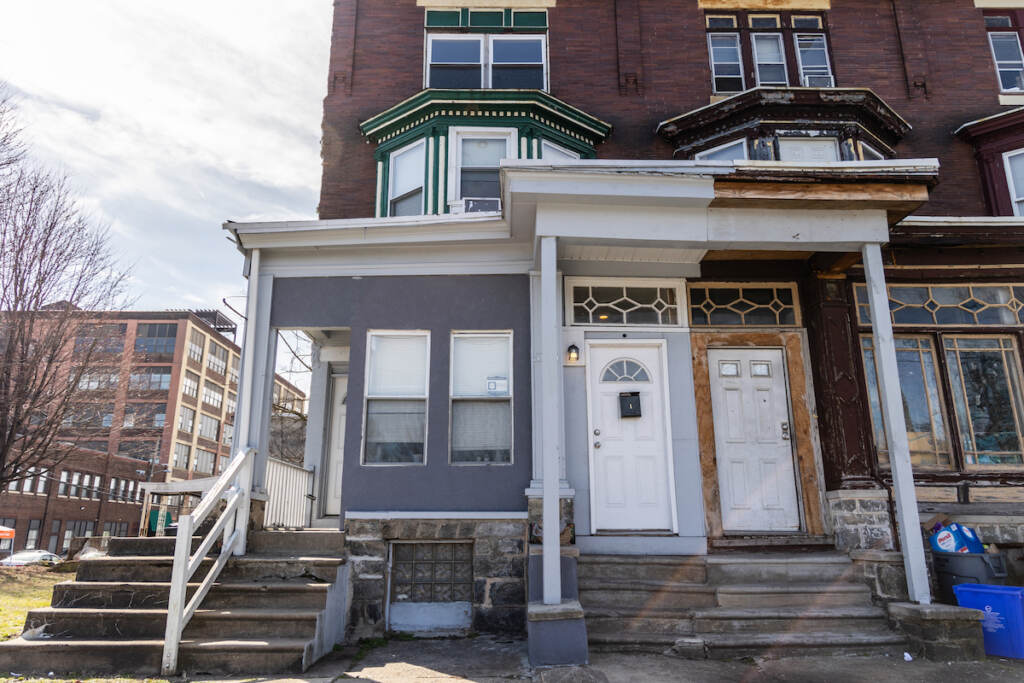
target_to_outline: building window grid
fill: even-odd
[[[179,413],[178,430],[182,432],[191,434],[194,429],[196,414],[195,410],[182,405]]]
[[[427,37],[427,56],[425,72],[425,87],[463,89],[547,89],[547,42],[545,33],[534,33],[514,35],[455,34],[431,33]]]
[[[199,436],[212,441],[217,441],[219,437],[220,427],[220,422],[217,418],[204,414],[200,414],[199,429]]]
[[[176,346],[177,323],[139,323],[136,330],[135,351],[153,354],[173,354]]]
[[[174,457],[173,466],[178,469],[188,470],[190,461],[191,450],[191,446],[187,444],[176,442],[174,450]]]
[[[199,384],[200,379],[198,375],[190,371],[185,370],[182,380],[182,391],[183,395],[193,398],[198,398]]]
[[[206,336],[198,330],[192,330],[189,337],[188,352],[188,357],[196,362],[201,364],[203,360]]]
[[[202,399],[203,403],[207,404],[215,408],[220,409],[223,404],[224,393],[223,389],[207,380],[203,383],[203,394]]]
[[[161,366],[159,367],[141,367],[133,368],[129,380],[129,389],[136,391],[166,391],[170,389],[172,372],[171,366]]]
[[[220,375],[226,374],[228,359],[228,350],[211,340],[209,346],[209,352],[207,362],[208,369]]]

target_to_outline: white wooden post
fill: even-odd
[[[167,619],[165,629],[165,644],[163,652],[161,669],[162,675],[169,676],[177,673],[178,653],[182,628],[183,614],[186,602],[188,575],[188,568],[191,551],[193,528],[193,519],[191,515],[179,516],[174,556],[174,561],[169,592]]]
[[[886,284],[879,244],[865,244],[862,248],[873,333],[875,355],[878,368],[878,384],[891,465],[900,539],[910,600],[922,604],[930,604],[931,598],[911,461]]]
[[[543,604],[561,604],[559,479],[559,453],[562,440],[558,431],[563,428],[557,418],[560,413],[560,399],[563,391],[560,334],[558,312],[557,237],[541,237],[540,241],[541,299],[541,400],[543,416],[543,499],[542,514],[543,536],[542,542]]]

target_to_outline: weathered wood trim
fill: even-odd
[[[1021,516],[1021,503],[970,503],[966,504],[954,503],[933,503],[919,502],[918,507],[920,514],[946,514],[954,517],[983,516]]]
[[[735,347],[774,347],[783,349],[787,367],[793,426],[793,441],[805,531],[808,535],[821,535],[826,533],[823,509],[823,486],[820,473],[820,454],[812,416],[813,410],[804,356],[803,331],[746,331],[738,332],[702,331],[692,330],[691,335],[700,455],[707,534],[709,538],[723,537],[723,531],[718,482],[708,356],[708,348]]]
[[[901,203],[920,203],[928,200],[928,188],[923,184],[873,183],[869,184],[849,183],[768,182],[716,180],[714,187],[715,199],[711,202],[711,207],[727,205],[730,200],[777,200],[815,202],[828,202],[833,206],[837,203],[864,208],[862,202]]]

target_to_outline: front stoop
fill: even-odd
[[[190,674],[301,673],[343,639],[346,613],[347,567],[341,551],[344,541],[342,532],[252,532],[248,555],[231,559],[183,633],[179,657],[181,672]],[[160,671],[174,538],[115,538],[110,540],[109,555],[81,561],[75,580],[55,585],[51,606],[30,611],[22,637],[0,644],[0,672],[69,674],[84,673],[152,675]],[[189,597],[198,585],[190,584]]]
[[[838,552],[822,552],[817,548],[811,552],[730,553],[699,558],[594,557],[580,556],[580,600],[585,609],[591,648],[596,650],[664,652],[687,658],[729,659],[753,656],[764,657],[859,654],[901,654],[907,641],[904,635],[891,629],[884,609],[872,605],[870,591],[855,571],[849,558]]]

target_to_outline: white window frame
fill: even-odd
[[[743,62],[742,43],[740,32],[734,32],[714,31],[707,33],[707,45],[711,77],[712,92],[715,94],[735,94],[746,90],[745,70]],[[717,87],[715,69],[715,62],[712,44],[712,37],[717,36],[729,36],[735,38],[738,57],[739,72],[739,77],[741,81],[741,89],[738,91],[720,91]],[[735,76],[723,76],[723,78],[735,78]],[[724,62],[721,64],[731,64],[734,62]]]
[[[1003,159],[1004,170],[1006,175],[1007,187],[1010,198],[1013,215],[1018,216],[1024,215],[1024,195],[1016,196],[1014,180],[1010,164],[1010,159],[1019,156],[1024,156],[1024,148],[1007,151],[1002,155]]]
[[[1016,94],[1024,92],[1024,90],[1018,89],[1004,90],[1002,84],[1002,80],[1000,76],[1000,61],[998,61],[995,54],[992,36],[997,35],[1003,36],[1004,35],[1013,36],[1017,43],[1018,51],[1022,56],[1022,67],[1024,67],[1024,45],[1021,44],[1020,35],[1015,29],[1008,31],[991,31],[987,32],[989,46],[996,74],[998,87],[1001,93]]]
[[[364,362],[361,433],[360,438],[360,465],[367,467],[426,467],[429,455],[428,442],[430,430],[430,397],[431,334],[429,330],[416,329],[414,330],[374,329],[367,331]],[[369,400],[424,400],[424,434],[423,438],[424,450],[422,462],[398,463],[371,463],[366,461],[367,409]],[[406,396],[378,395],[370,396],[369,389],[372,340],[374,336],[422,336],[426,338],[425,391],[422,396]]]
[[[450,337],[449,361],[448,442],[448,465],[460,467],[466,466],[475,467],[512,466],[515,462],[515,416],[514,393],[514,330],[475,331],[471,330],[452,330]],[[452,457],[453,415],[453,403],[458,400],[488,400],[487,397],[454,396],[455,344],[455,338],[508,338],[508,397],[494,397],[495,401],[508,401],[510,414],[511,441],[509,461],[489,463],[483,462],[455,462]]]
[[[741,145],[743,153],[743,160],[749,160],[749,153],[747,141],[747,138],[738,138],[731,141],[703,151],[694,155],[694,160],[709,160],[708,155],[732,146]]]
[[[758,86],[763,84],[760,71],[760,66],[761,62],[758,55],[757,44],[757,37],[770,36],[776,38],[782,61],[773,63],[765,62],[766,65],[776,65],[780,63],[783,67],[784,78],[782,83],[774,82],[765,85],[779,87],[788,87],[789,83],[788,67],[786,63],[785,44],[782,32],[780,32],[754,31],[750,35],[751,48],[756,82]]]
[[[577,152],[545,139],[542,139],[540,145],[540,155],[542,159],[546,158],[545,149],[550,148],[575,159],[580,159],[581,155]]]
[[[540,90],[549,91],[549,58],[547,34],[537,33],[505,34],[470,34],[428,33],[426,41],[424,67],[424,88],[432,88],[430,81],[430,68],[433,63],[433,41],[440,40],[476,41],[480,46],[480,84],[479,89],[493,89],[493,44],[495,40],[502,41],[531,41],[541,40],[541,54],[542,82]],[[444,62],[438,64],[447,65],[452,63]]]
[[[518,129],[502,127],[453,127],[449,129],[448,142],[448,159],[447,198],[450,209],[454,212],[459,212],[464,208],[461,190],[460,176],[462,168],[462,141],[466,139],[481,138],[491,139],[496,138],[506,138],[506,159],[519,159],[519,146]],[[502,198],[498,197],[499,203]]]
[[[395,162],[398,157],[407,152],[420,145],[424,146],[424,158],[427,159],[426,150],[426,138],[421,138],[391,152],[388,159],[388,183],[386,203],[387,212],[386,216],[392,216],[392,202],[400,197],[394,196]],[[421,192],[421,215],[426,213],[427,191],[427,171],[425,167],[419,188]],[[406,195],[410,194],[412,192],[407,192]]]
[[[799,73],[800,81],[800,85],[804,87],[821,87],[819,86],[806,86],[806,76],[799,44],[800,37],[820,37],[824,45],[824,52],[826,65],[828,69],[827,75],[831,81],[831,87],[835,87],[835,76],[829,53],[828,35],[823,32],[805,32],[795,31],[793,35],[793,42]],[[815,73],[811,76],[825,76],[826,74]]]
[[[608,277],[564,276],[563,281],[563,305],[564,325],[568,327],[587,328],[595,330],[628,328],[633,329],[672,330],[689,327],[689,322],[686,280],[681,278],[624,278]],[[672,288],[676,289],[677,325],[643,325],[575,323],[573,313],[573,289],[575,285],[625,287],[645,287]]]

